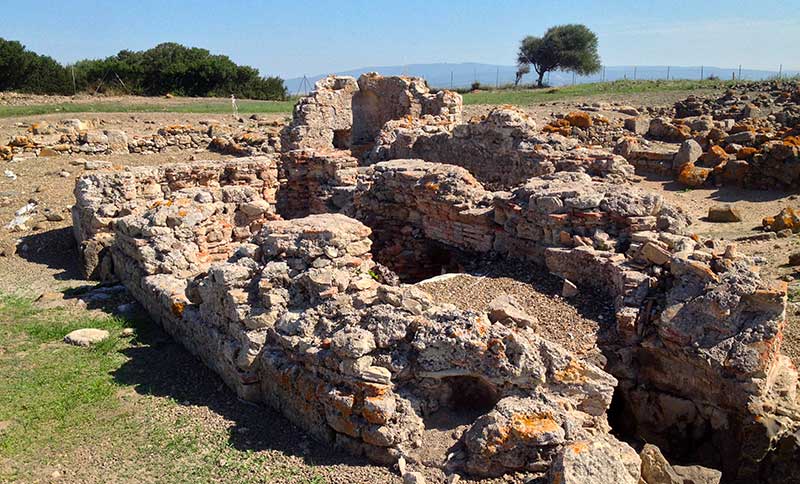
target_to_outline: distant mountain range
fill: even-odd
[[[473,63],[435,63],[433,64],[411,64],[403,66],[373,66],[333,73],[356,77],[367,72],[378,72],[384,75],[406,75],[424,77],[431,87],[444,88],[460,88],[469,87],[475,80],[486,86],[502,85],[514,82],[516,66]],[[697,79],[706,78],[713,75],[723,79],[731,79],[734,73],[739,79],[739,67],[725,68],[709,66],[669,66],[606,66],[603,72],[589,76],[575,76],[574,83],[582,83],[628,79],[666,79],[668,74],[670,79]],[[318,80],[329,74],[318,74],[307,78],[308,82],[304,83],[302,77],[285,80],[285,85],[291,94],[304,93]],[[552,86],[561,86],[573,83],[573,74],[559,71],[550,73],[544,78]],[[761,80],[778,75],[777,71],[741,69],[741,78],[747,80]],[[528,84],[534,83],[536,79],[535,72],[523,77],[522,83]],[[800,71],[784,71],[784,75],[797,75]]]

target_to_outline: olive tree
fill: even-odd
[[[584,25],[576,24],[568,24],[551,27],[542,37],[528,36],[522,39],[518,54],[518,64],[532,65],[538,75],[537,86],[543,88],[543,80],[545,73],[558,69],[574,72],[580,75],[586,75],[599,71],[602,67],[597,49],[598,43],[597,36]]]

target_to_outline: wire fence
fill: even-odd
[[[563,71],[548,72],[543,79],[545,85],[556,87],[581,84],[627,80],[704,80],[709,79],[754,81],[795,77],[800,75],[800,71],[788,70],[781,64],[774,70],[750,69],[742,65],[725,68],[710,66],[604,66],[596,73],[585,76]],[[517,81],[516,66],[481,66],[457,65],[450,70],[428,66],[409,66],[391,69],[380,73],[386,75],[402,75],[424,77],[432,88],[467,89],[474,87],[487,88],[497,88],[517,85],[528,86],[535,84],[538,76],[533,70]],[[289,85],[290,90],[302,95],[313,89],[313,80],[304,77],[302,81],[297,80],[295,85]]]

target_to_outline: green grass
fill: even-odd
[[[60,113],[157,113],[161,112],[176,113],[190,113],[231,114],[230,102],[225,101],[187,102],[176,103],[162,102],[123,103],[117,102],[66,103],[14,106],[0,106],[0,118],[38,115]],[[295,101],[238,101],[239,114],[270,113],[291,113]]]
[[[490,90],[463,94],[464,104],[470,105],[479,104],[497,105],[506,104],[525,106],[536,103],[591,96],[614,94],[622,95],[640,93],[723,88],[731,84],[731,81],[708,80],[700,81],[681,80],[641,81],[623,80],[614,82],[582,84],[557,88],[531,89],[508,89]],[[20,106],[0,106],[0,118],[60,113],[192,113],[231,114],[230,102],[222,100],[190,102],[186,101],[172,101],[155,99],[134,103],[108,102],[76,103],[66,103]],[[238,101],[240,114],[269,113],[291,113],[296,99],[284,101]]]
[[[207,410],[178,401],[168,394],[151,394],[148,385],[161,366],[170,367],[175,364],[175,346],[170,352],[148,345],[147,341],[163,340],[163,334],[149,321],[132,321],[110,316],[98,316],[81,309],[40,309],[29,299],[0,294],[0,482],[49,482],[54,472],[61,472],[60,482],[91,482],[252,483],[275,482],[298,484],[325,484],[325,478],[314,468],[257,446],[253,449],[237,449],[232,443],[227,425],[207,422]],[[82,327],[106,328],[112,336],[91,348],[73,347],[62,342],[64,334]],[[136,338],[122,338],[118,336],[124,327],[135,327]],[[137,369],[127,369],[128,379],[114,377],[138,359]],[[137,376],[130,381],[132,370]]]
[[[581,97],[587,97],[614,94],[620,95],[642,93],[724,88],[732,83],[728,81],[705,80],[701,81],[680,80],[662,81],[623,81],[584,84],[555,88],[531,89],[508,89],[481,91],[473,93],[467,93],[463,95],[465,105],[483,104],[494,105],[508,104],[524,106],[536,103],[553,101]]]
[[[117,351],[122,343],[116,335],[124,326],[124,322],[115,318],[65,318],[60,310],[45,315],[33,307],[29,300],[4,296],[0,300],[0,346],[5,350],[0,362],[0,421],[11,422],[9,429],[0,436],[0,456],[13,457],[57,442],[64,443],[81,438],[82,432],[65,432],[66,429],[81,429],[91,422],[96,414],[112,407],[117,386],[108,375],[109,371],[119,366],[125,358]],[[58,343],[66,333],[82,327],[95,327],[109,330],[113,336],[88,350],[73,347]]]

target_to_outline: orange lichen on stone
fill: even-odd
[[[728,155],[722,147],[714,145],[706,153],[701,156],[701,160],[706,164],[712,166],[716,166],[725,162],[728,160]]]
[[[556,380],[565,383],[581,383],[585,381],[584,372],[585,368],[579,361],[572,359],[563,370],[556,371],[554,376]]]
[[[569,446],[569,450],[576,454],[580,454],[581,453],[588,449],[589,447],[588,443],[584,441],[577,441]]]
[[[171,305],[171,311],[175,317],[182,317],[183,313],[185,309],[185,305],[183,302],[177,301],[173,301]]]
[[[568,113],[565,117],[566,121],[572,126],[582,128],[586,128],[591,127],[593,123],[591,118],[588,113],[580,111],[576,111]]]
[[[11,147],[9,146],[4,145],[0,145],[0,159],[4,160],[8,160],[12,159],[13,155],[13,151]]]
[[[743,147],[736,152],[736,156],[738,160],[749,160],[754,155],[759,152],[757,148],[749,147]]]
[[[525,440],[531,440],[535,439],[544,433],[554,432],[560,429],[560,425],[553,419],[551,415],[543,414],[516,414],[512,416],[509,426],[511,431],[517,436]]]
[[[751,125],[742,123],[737,123],[732,128],[731,127],[730,134],[734,134],[742,132],[750,131],[755,132],[755,128]]]
[[[436,183],[432,182],[426,182],[424,185],[424,187],[428,190],[434,191],[438,191],[440,187],[440,185]]]
[[[788,146],[800,147],[800,136],[788,136],[783,139],[783,143]]]
[[[710,168],[697,167],[690,163],[684,166],[679,173],[677,178],[680,183],[692,187],[698,187],[704,184],[713,170]]]
[[[791,229],[794,232],[800,231],[800,215],[794,209],[787,207],[780,211],[780,213],[775,216],[770,216],[762,218],[762,225],[765,229],[777,232],[787,229]]]

